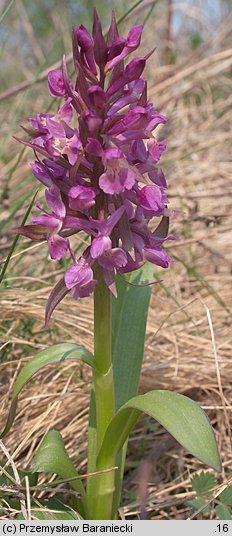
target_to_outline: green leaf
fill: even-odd
[[[232,518],[230,510],[225,506],[223,505],[217,505],[215,509],[218,517],[218,519],[223,520],[231,520]]]
[[[138,285],[152,281],[153,273],[153,268],[147,263],[139,273],[134,272],[127,277],[127,282],[118,277],[117,284],[118,298],[113,300],[113,307],[112,314],[113,320],[112,324],[113,364],[115,388],[116,410],[131,398],[137,394],[143,358],[146,324],[149,304],[151,293],[151,286],[131,286],[130,283]]]
[[[5,467],[5,463],[4,463],[0,461],[0,483],[0,487],[5,486],[11,487],[12,485],[12,480],[6,475],[8,474],[10,478],[11,476],[14,480],[14,472],[11,466],[7,467],[6,472],[7,470],[7,474],[4,474],[1,470],[2,467]],[[24,485],[23,481],[24,481],[25,476],[28,476],[30,486],[35,486],[37,483],[37,475],[32,474],[31,472],[18,469],[18,472],[21,483]],[[0,495],[2,494],[3,490],[0,490]]]
[[[55,430],[50,430],[44,437],[37,451],[33,460],[32,471],[37,472],[55,473],[57,475],[68,481],[71,487],[80,494],[80,502],[86,515],[88,512],[85,491],[79,475],[65,448],[61,434]]]
[[[203,471],[199,474],[197,474],[193,476],[191,480],[191,484],[193,489],[196,493],[198,497],[206,498],[210,493],[211,490],[217,486],[217,481],[214,475],[209,472],[203,472]]]
[[[232,487],[230,484],[219,496],[218,498],[223,504],[228,505],[232,505]]]
[[[212,428],[206,415],[197,403],[183,395],[173,392],[161,390],[156,390],[133,398],[124,405],[117,413],[107,428],[101,449],[98,456],[97,465],[98,469],[110,467],[113,459],[120,450],[141,413],[144,412],[156,419],[180,444],[196,457],[219,472],[221,469],[221,465],[216,442]]]
[[[31,513],[32,519],[45,520],[81,520],[83,519],[80,514],[68,506],[64,504],[62,500],[57,495],[47,500],[40,501],[41,506],[42,504],[43,509],[38,508],[38,506],[32,502],[31,507]],[[17,515],[17,519],[25,519],[21,513]]]
[[[17,405],[18,395],[29,379],[42,368],[47,365],[67,360],[79,360],[93,367],[94,367],[94,363],[92,354],[82,346],[73,344],[64,343],[55,345],[47,349],[42,351],[29,361],[22,369],[18,376],[13,388],[12,396],[12,400],[6,425],[0,436],[0,439],[7,434],[11,427],[15,416]]]
[[[205,504],[205,501],[202,499],[193,499],[189,501],[188,501],[185,503],[186,505],[191,507],[192,508],[196,511],[197,511],[202,508]],[[203,513],[210,512],[212,506],[208,505],[204,507],[205,508],[200,511]]]

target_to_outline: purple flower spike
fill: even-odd
[[[168,216],[174,213],[168,208],[167,185],[164,172],[157,166],[166,147],[164,140],[155,138],[153,130],[166,123],[167,118],[159,113],[147,96],[147,83],[142,76],[146,63],[153,51],[145,55],[129,58],[140,46],[142,25],[132,26],[126,38],[119,35],[114,13],[106,39],[103,35],[102,26],[95,9],[92,34],[81,24],[73,32],[73,58],[76,75],[72,83],[69,76],[64,58],[61,70],[51,70],[48,75],[49,94],[62,100],[58,110],[53,113],[38,113],[35,118],[29,118],[30,128],[24,129],[31,139],[21,142],[32,148],[39,156],[31,167],[36,179],[46,187],[45,194],[48,211],[37,205],[41,213],[33,221],[36,225],[27,230],[22,227],[22,235],[47,238],[51,259],[60,260],[69,254],[72,264],[67,270],[65,276],[53,291],[48,303],[49,317],[54,308],[69,290],[75,299],[90,295],[98,284],[93,275],[97,265],[110,291],[117,295],[115,281],[117,273],[126,273],[139,268],[147,261],[164,268],[173,262],[162,246],[168,238]],[[79,260],[75,258],[68,237],[81,231],[89,235],[89,243]],[[161,218],[155,224],[154,218]],[[150,231],[150,221],[154,230]]]

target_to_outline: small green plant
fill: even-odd
[[[232,485],[228,485],[228,487],[224,490],[214,499],[215,493],[215,489],[219,485],[214,475],[208,471],[202,472],[193,476],[191,480],[192,489],[196,492],[197,497],[185,503],[196,511],[200,510],[200,513],[209,513],[212,509],[214,505],[217,518],[221,520],[228,520],[232,519]]]

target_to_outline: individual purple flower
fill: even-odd
[[[126,190],[131,190],[135,182],[135,173],[132,168],[128,164],[126,159],[121,150],[114,148],[110,148],[106,150],[105,149],[102,159],[103,164],[105,168],[105,172],[99,177],[99,185],[102,190],[107,194],[118,194],[122,193]]]
[[[93,291],[97,283],[97,281],[93,279],[93,271],[86,260],[82,257],[79,262],[76,259],[75,265],[69,267],[65,274],[64,278],[66,286],[71,292],[71,293],[75,299],[82,297],[86,297],[90,295]]]
[[[71,209],[75,210],[79,210],[88,209],[95,205],[95,198],[97,194],[98,190],[93,188],[89,186],[76,185],[71,188],[68,193],[69,201],[69,205]]]
[[[106,67],[106,71],[110,70],[114,67],[132,52],[138,48],[140,44],[141,37],[143,26],[139,25],[131,28],[129,32],[126,40],[118,38],[115,40],[109,50],[108,55],[109,61]]]
[[[39,224],[39,225],[47,227],[48,231],[47,240],[48,238],[48,245],[51,257],[53,259],[59,260],[65,256],[69,248],[69,241],[58,234],[62,228],[64,219],[66,214],[65,206],[61,199],[59,194],[59,190],[55,187],[51,186],[50,190],[46,190],[46,199],[48,207],[53,211],[50,213],[42,209],[41,210],[45,213],[33,219],[33,223]],[[41,208],[39,204],[37,208]]]
[[[146,210],[150,210],[156,212],[161,211],[164,207],[164,203],[163,199],[162,192],[158,186],[152,185],[144,186],[144,187],[138,191],[138,195],[139,205]]]
[[[116,295],[115,280],[117,273],[126,273],[139,268],[147,261],[166,269],[172,261],[162,245],[168,238],[168,217],[171,212],[168,207],[167,186],[165,175],[158,165],[166,145],[164,140],[155,137],[154,130],[168,120],[153,106],[147,95],[147,83],[143,77],[144,68],[154,50],[146,55],[129,58],[130,54],[139,48],[143,26],[139,25],[131,27],[126,38],[119,35],[114,15],[106,39],[103,35],[100,21],[95,10],[92,35],[82,24],[73,30],[73,59],[76,79],[70,80],[64,59],[62,69],[49,71],[48,84],[50,95],[63,100],[56,113],[38,113],[35,118],[29,118],[30,128],[24,129],[31,139],[21,142],[33,149],[37,157],[32,166],[33,175],[46,187],[45,196],[50,213],[37,204],[42,213],[33,220],[33,224],[21,229],[23,235],[42,240],[46,234],[51,257],[60,261],[68,252],[71,258],[72,265],[67,269],[64,279],[58,283],[57,294],[52,293],[54,307],[69,290],[75,298],[87,296],[93,292],[97,283],[94,274],[97,266],[110,290]],[[68,237],[82,231],[89,235],[89,243],[78,260],[73,253]],[[154,231],[154,223],[159,217],[160,221]],[[51,298],[48,306],[51,312]]]
[[[68,96],[66,85],[64,79],[63,72],[60,70],[53,70],[48,73],[48,85],[50,94],[55,97],[63,97]],[[72,89],[72,83],[70,79],[68,82],[70,89]]]

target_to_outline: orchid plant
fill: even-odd
[[[142,26],[138,25],[131,28],[126,38],[120,37],[114,14],[106,38],[96,11],[94,11],[92,36],[82,24],[73,30],[73,58],[76,80],[69,78],[65,58],[61,70],[51,70],[48,75],[48,90],[61,104],[56,113],[38,113],[36,118],[29,118],[29,127],[24,129],[31,139],[21,142],[33,149],[36,159],[32,166],[33,175],[45,188],[46,210],[37,202],[40,214],[33,219],[32,224],[17,228],[17,232],[34,240],[47,240],[51,259],[60,260],[69,257],[70,264],[61,280],[54,287],[48,299],[46,310],[46,327],[56,306],[70,292],[75,300],[94,294],[94,355],[78,344],[58,344],[43,351],[25,365],[15,383],[10,411],[3,435],[7,433],[13,422],[19,392],[31,376],[47,364],[69,359],[79,359],[92,368],[93,384],[90,407],[88,446],[88,472],[98,474],[88,479],[86,488],[66,450],[59,432],[52,430],[47,433],[35,454],[32,471],[54,473],[66,480],[79,495],[74,507],[80,517],[87,519],[116,519],[120,503],[127,442],[130,431],[143,411],[152,416],[172,434],[180,444],[205,463],[220,471],[220,461],[213,431],[203,410],[192,400],[176,392],[157,390],[138,396],[137,392],[141,367],[150,287],[139,283],[142,279],[148,281],[147,266],[157,265],[166,269],[173,261],[163,247],[164,242],[173,239],[168,233],[170,211],[168,207],[167,184],[163,171],[157,165],[165,148],[165,141],[157,141],[154,135],[155,128],[166,122],[166,117],[158,113],[147,96],[147,83],[142,75],[152,51],[145,56],[128,58],[140,45]],[[89,244],[78,259],[75,254],[70,237],[82,231],[89,236]]]

